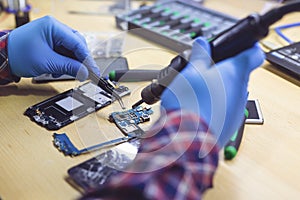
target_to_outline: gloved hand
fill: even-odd
[[[100,71],[89,52],[84,38],[76,31],[58,21],[51,16],[47,16],[42,18],[35,20],[12,31],[8,37],[8,45],[7,49],[8,53],[8,60],[12,74],[19,77],[34,77],[46,73],[51,74],[55,77],[59,77],[60,75],[67,74],[75,77],[79,80],[82,81],[88,78],[88,69],[100,76]]]
[[[161,99],[161,107],[167,110],[177,110],[179,109],[195,113],[204,119],[207,123],[209,128],[216,138],[220,148],[222,148],[242,123],[243,117],[248,95],[247,88],[250,73],[256,68],[261,65],[264,59],[264,55],[257,45],[231,58],[221,61],[213,66],[211,66],[210,47],[208,43],[203,39],[197,38],[193,44],[192,53],[189,64],[179,73],[169,86],[163,93]]]

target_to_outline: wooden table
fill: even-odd
[[[300,98],[299,81],[286,76],[271,67],[266,61],[263,66],[252,74],[249,85],[250,98],[259,99],[265,121],[264,125],[247,125],[241,147],[237,156],[233,161],[225,162],[220,151],[220,164],[214,180],[214,188],[207,192],[204,199],[297,199],[300,195],[300,158],[298,154],[300,147]],[[66,181],[67,169],[90,158],[95,154],[89,154],[72,158],[63,156],[52,144],[52,137],[53,131],[49,131],[35,124],[23,115],[26,108],[45,99],[77,86],[80,83],[72,81],[58,82],[43,84],[33,84],[30,79],[23,78],[20,83],[0,87],[0,108],[1,112],[0,127],[1,134],[0,139],[0,198],[5,199],[74,199],[81,195]],[[31,14],[32,19],[51,14],[64,23],[81,32],[114,33],[120,33],[115,27],[114,16],[105,14],[101,15],[71,14],[67,12],[71,10],[97,12],[102,4],[96,1],[54,0],[31,0],[30,2],[33,7]],[[61,129],[59,133],[66,132],[78,148],[103,140],[117,137],[121,135],[114,125],[106,121],[108,113],[120,109],[119,104],[115,104]],[[126,54],[131,68],[150,64],[157,67],[167,64],[174,54],[155,45],[132,36],[127,36],[135,41],[134,46],[127,44],[128,48]],[[240,18],[254,11],[261,11],[267,1],[259,0],[247,1],[229,0],[207,0],[207,6]],[[124,99],[127,106],[139,99],[139,91],[148,83],[131,83],[127,84],[133,92],[131,96]],[[0,27],[4,29],[10,29],[14,27],[14,19],[12,15],[6,16],[2,13]],[[295,22],[299,19],[300,14],[290,14],[275,25]],[[266,39],[278,45],[285,45],[284,41],[272,32]],[[299,28],[285,32],[297,40],[299,36]],[[159,109],[157,104],[153,109]],[[140,46],[144,50],[137,50]]]

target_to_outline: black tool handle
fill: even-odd
[[[150,105],[155,103],[160,100],[160,97],[165,88],[169,85],[179,72],[187,65],[188,61],[183,55],[179,55],[172,59],[172,60],[170,64],[159,72],[159,73],[156,80],[155,80],[149,85],[143,89],[141,94],[142,98],[143,101],[139,103],[145,102]],[[191,53],[187,52],[185,53],[188,55]]]
[[[236,24],[230,28],[221,33],[210,42],[212,59],[216,63],[227,58],[234,56],[243,51],[247,49],[252,47],[256,42],[265,37],[268,33],[268,26],[264,26],[262,23],[261,18],[258,14],[253,14],[241,20]]]
[[[241,125],[237,131],[234,134],[226,145],[225,144],[224,151],[224,157],[226,160],[230,160],[234,158],[236,155],[239,149],[240,145],[241,144],[244,131],[245,124],[245,120],[248,118],[249,114],[248,110],[246,109],[245,108],[244,115],[244,119]]]
[[[256,42],[268,35],[270,25],[282,18],[285,14],[296,11],[300,11],[300,2],[296,0],[296,2],[274,9],[268,12],[261,16],[257,14],[253,14],[241,20],[233,26],[226,30],[221,33],[213,39],[210,43],[211,50],[212,60],[216,63],[230,57],[234,56],[243,51],[247,49],[252,47]],[[152,104],[160,100],[160,97],[166,86],[172,81],[174,77],[174,73],[170,73],[170,77],[167,77],[170,70],[166,70],[167,74],[163,74],[162,79],[158,78],[158,81],[151,84],[145,88],[142,92],[142,99],[137,103],[133,105],[133,107],[138,105],[143,102],[145,102],[148,104]],[[172,64],[174,60],[178,59],[178,55],[172,61],[170,65],[173,67],[168,66],[167,68],[172,69],[181,69],[176,71],[180,72],[184,68],[187,62],[179,62],[176,64],[180,65],[175,67],[176,63]],[[165,72],[165,69],[161,70]]]
[[[109,74],[109,75],[110,80],[114,81],[127,82],[148,81],[150,81],[156,78],[157,78],[158,74],[159,74],[160,70],[148,70],[136,69],[132,69],[130,70],[119,70],[111,71]]]

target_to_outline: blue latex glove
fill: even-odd
[[[207,123],[210,129],[217,139],[218,144],[222,148],[242,123],[243,117],[248,95],[247,88],[250,72],[261,65],[264,59],[264,54],[257,45],[231,58],[221,61],[213,66],[211,65],[210,50],[210,46],[204,39],[198,38],[193,45],[191,58],[189,63],[162,94],[161,101],[162,108],[169,110],[176,110],[180,109],[195,113],[203,118]]]
[[[100,72],[87,47],[84,37],[74,30],[58,21],[49,15],[24,25],[12,31],[8,37],[8,60],[12,74],[19,77],[34,77],[46,73],[51,74],[55,77],[65,74],[73,76],[82,81],[87,79],[89,74],[88,69],[100,76]]]

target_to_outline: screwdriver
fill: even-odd
[[[245,109],[244,112],[244,119],[241,125],[237,131],[234,134],[226,145],[225,144],[224,151],[224,158],[227,160],[232,160],[236,155],[240,146],[242,139],[245,125],[245,121],[247,117],[248,119],[249,113],[247,109]]]
[[[239,53],[253,46],[258,41],[268,35],[269,30],[269,26],[281,19],[286,14],[291,12],[300,11],[300,1],[294,2],[273,9],[262,15],[255,13],[248,16],[240,20],[234,25],[228,29],[222,32],[209,42],[211,49],[211,54],[212,58],[215,63],[238,54]],[[143,89],[141,93],[141,99],[131,107],[134,108],[145,102],[150,105],[155,103],[160,100],[160,97],[164,90],[172,81],[181,70],[185,67],[188,62],[191,51],[182,52],[186,55],[178,55],[172,59],[170,64],[159,72],[157,79]]]

